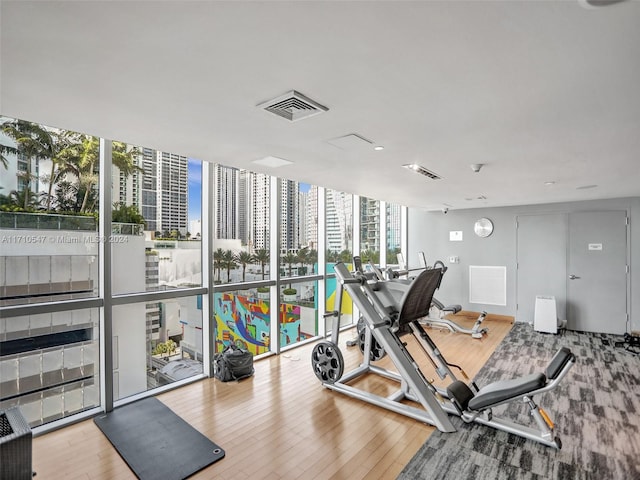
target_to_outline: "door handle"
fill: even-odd
[[[569,277],[569,279],[573,280],[575,279],[579,279],[582,278],[573,274],[570,274]]]

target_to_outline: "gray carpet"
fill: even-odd
[[[614,342],[622,338],[611,335],[568,331],[563,335],[552,335],[535,332],[529,324],[517,323],[475,378],[480,387],[497,380],[511,378],[543,370],[555,352],[562,346],[568,346],[577,357],[576,363],[556,390],[534,397],[535,401],[548,413],[556,425],[556,433],[561,439],[564,447],[559,451],[520,437],[476,424],[466,424],[456,417],[451,417],[458,431],[454,433],[434,432],[399,475],[398,479],[456,479],[547,479],[640,480],[640,356],[615,347]],[[493,409],[496,416],[511,419],[533,427],[526,408],[520,401]]]

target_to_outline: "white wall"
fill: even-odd
[[[417,252],[424,251],[430,266],[436,260],[443,260],[448,268],[436,298],[445,303],[458,303],[466,310],[476,311],[485,310],[491,313],[516,316],[516,217],[523,214],[568,213],[582,211],[614,210],[628,210],[630,218],[630,240],[631,244],[630,267],[630,315],[631,331],[640,330],[640,248],[640,197],[565,203],[457,210],[452,209],[446,214],[409,208],[408,227],[408,263],[411,268],[419,267]],[[468,274],[470,265],[507,266],[507,306],[473,304],[469,303],[469,287]],[[489,238],[478,238],[473,231],[474,222],[481,217],[488,217],[494,222],[494,232]],[[462,231],[463,241],[453,242],[449,240],[449,231]],[[460,261],[457,265],[448,262],[449,256],[458,256]]]

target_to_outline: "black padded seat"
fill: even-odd
[[[542,373],[535,373],[524,377],[516,379],[495,382],[480,389],[474,397],[468,402],[468,407],[473,410],[481,410],[489,406],[539,389],[545,386],[546,382],[546,376]]]

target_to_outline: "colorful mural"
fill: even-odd
[[[261,354],[269,351],[270,332],[269,301],[256,298],[238,295],[231,293],[215,293],[214,298],[217,333],[215,351],[220,352],[228,345],[233,343],[242,348],[246,349],[255,355]]]
[[[314,332],[303,332],[302,327],[301,314],[302,306],[284,303],[280,305],[280,343],[281,347],[287,346],[312,337],[314,336]]]
[[[337,281],[335,277],[326,279],[326,311],[329,312],[336,310],[335,304],[336,290]],[[343,292],[340,312],[344,315],[352,316],[353,312],[353,306],[351,298],[346,291]],[[334,264],[326,264],[327,274],[334,273]],[[346,264],[349,271],[353,270],[351,264]]]
[[[270,300],[230,293],[216,293],[214,297],[217,332],[215,351],[220,352],[228,345],[232,343],[251,352],[256,355],[268,352],[270,340]],[[301,326],[303,306],[284,303],[280,305],[279,317],[280,331],[280,343],[281,347],[287,346],[312,337],[314,332],[304,332]],[[314,311],[312,316],[316,317],[314,309],[306,309]]]

